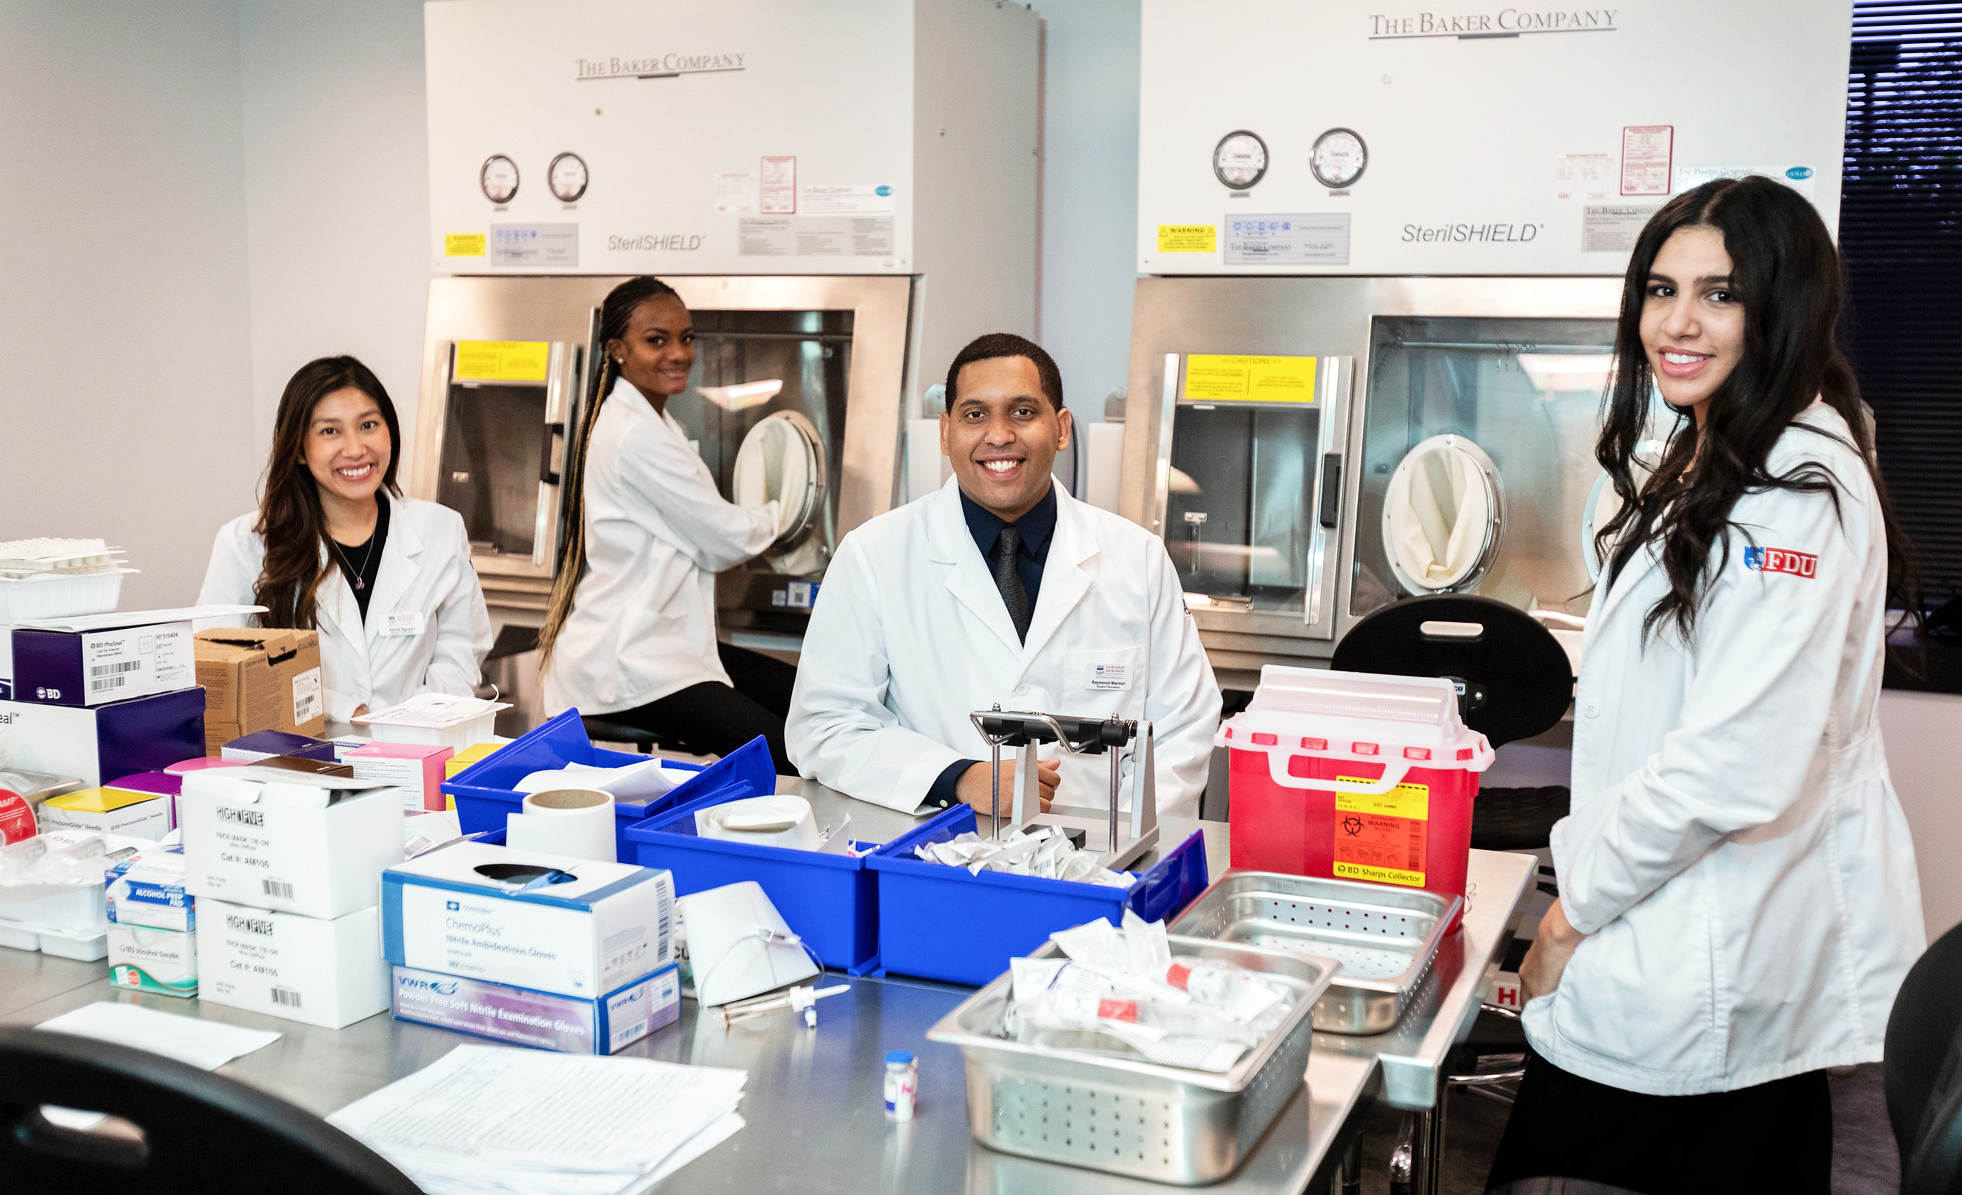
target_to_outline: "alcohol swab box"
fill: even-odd
[[[653,973],[639,977],[597,999],[585,999],[399,966],[393,968],[392,1011],[396,1018],[524,1046],[573,1053],[606,1055],[617,1051],[679,1020],[680,984],[677,965],[671,962]]]
[[[346,765],[277,759],[233,768],[208,769],[186,774],[180,804],[187,886],[193,895],[321,918],[335,918],[376,904],[382,870],[401,860],[403,847],[402,800],[400,790],[355,779]]]
[[[337,1029],[389,1008],[389,968],[377,953],[378,910],[374,905],[330,920],[200,898],[196,953],[200,1000]]]
[[[108,930],[106,947],[112,986],[182,997],[198,995],[196,933],[113,923]]]
[[[383,955],[397,966],[482,980],[547,993],[594,999],[673,961],[673,881],[667,871],[469,842],[441,849],[387,869],[382,882]]]
[[[185,861],[181,846],[148,848],[114,863],[106,872],[106,913],[111,924],[188,932],[196,929],[195,900],[185,886]]]

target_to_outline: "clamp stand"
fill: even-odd
[[[1004,745],[1020,748],[1012,817],[1017,828],[1036,822],[1090,829],[1081,819],[1039,812],[1035,751],[1040,743],[1055,742],[1072,755],[1109,755],[1109,796],[1104,841],[1107,848],[1099,862],[1105,867],[1118,870],[1141,857],[1159,842],[1155,787],[1155,731],[1150,722],[1074,717],[1022,711],[1002,712],[998,705],[989,711],[973,711],[971,721],[993,750],[993,805],[991,812],[995,836],[999,837],[1000,753]],[[1123,749],[1129,745],[1132,759],[1131,808],[1127,826],[1121,814]]]

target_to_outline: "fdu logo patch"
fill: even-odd
[[[1780,573],[1810,579],[1816,577],[1818,558],[1816,554],[1803,553],[1785,549],[1748,546],[1744,549],[1743,560],[1746,568],[1768,573]]]

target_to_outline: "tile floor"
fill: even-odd
[[[1898,1159],[1886,1114],[1878,1064],[1859,1067],[1832,1080],[1835,1120],[1833,1195],[1895,1195],[1899,1188]],[[1488,1099],[1462,1091],[1452,1096],[1441,1195],[1482,1195],[1485,1175],[1505,1125],[1508,1109]],[[1399,1114],[1380,1110],[1366,1125],[1363,1146],[1365,1195],[1389,1195],[1388,1160],[1399,1126]]]

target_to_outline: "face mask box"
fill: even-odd
[[[192,997],[198,995],[198,981],[195,933],[112,923],[107,936],[107,959],[113,986],[180,997]]]
[[[240,767],[207,769],[185,775],[180,805],[187,888],[199,899],[210,898],[321,918],[335,918],[375,904],[382,870],[401,861],[404,844],[400,790],[354,779],[346,766],[316,761],[277,759]]]
[[[446,806],[441,787],[447,763],[453,754],[452,748],[407,743],[371,742],[344,753],[341,759],[352,768],[356,777],[402,788],[405,812],[441,811]]]
[[[204,754],[203,691],[195,688],[86,708],[0,700],[0,737],[6,740],[9,767],[78,778],[85,787],[100,786],[110,779],[164,767]]]
[[[672,962],[673,882],[668,871],[469,843],[454,845],[387,869],[382,880],[383,953],[394,965],[591,1000]]]
[[[155,615],[174,611],[95,615],[17,624],[12,631],[13,686],[18,700],[75,707],[90,707],[189,688],[197,684],[192,623],[187,619],[160,622]]]
[[[392,1012],[396,1018],[524,1046],[570,1053],[604,1055],[613,1053],[680,1019],[680,985],[677,964],[671,963],[597,999],[587,1000],[404,967],[393,967]]]
[[[117,834],[149,841],[160,840],[171,831],[171,802],[166,796],[101,787],[85,789],[49,798],[43,803],[40,818],[42,827]]]
[[[197,682],[206,689],[207,752],[214,752],[223,744],[260,729],[318,737],[326,727],[318,632],[310,630],[243,628],[210,628],[195,635],[195,666]]]
[[[376,953],[378,910],[371,906],[334,919],[315,918],[200,898],[196,953],[200,1000],[337,1029],[389,1008],[389,968]]]
[[[196,930],[195,902],[185,885],[185,861],[180,846],[147,849],[114,863],[105,873],[107,916],[111,924],[187,932]]]

